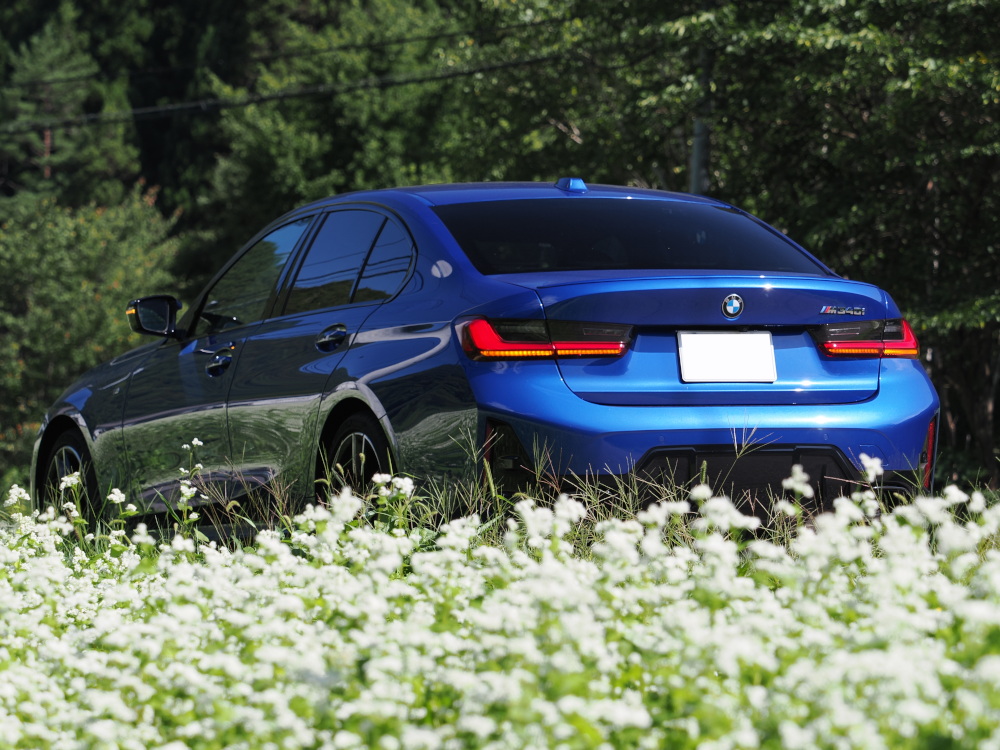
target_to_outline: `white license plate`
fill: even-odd
[[[776,380],[776,366],[772,340],[770,332],[678,332],[678,338],[681,378],[684,383],[752,383],[756,382],[771,383]]]

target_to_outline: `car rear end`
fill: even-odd
[[[843,279],[775,230],[732,207],[703,199],[650,192],[583,188],[539,193],[539,197],[449,204],[434,209],[481,274],[536,294],[538,307],[527,313],[487,303],[457,321],[489,456],[499,470],[523,468],[559,476],[618,475],[628,472],[684,485],[703,480],[729,495],[762,498],[781,494],[781,481],[796,463],[804,466],[821,501],[852,491],[862,477],[863,454],[880,460],[887,471],[880,483],[893,490],[931,489],[938,399],[918,359],[919,348],[912,331],[887,293],[871,285]]]

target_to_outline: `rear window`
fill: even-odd
[[[581,270],[668,270],[691,269],[784,272],[825,275],[829,272],[775,231],[734,209],[702,204],[650,200],[559,198],[484,202],[440,206],[433,208],[478,270],[486,275]]]

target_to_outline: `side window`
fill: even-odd
[[[413,243],[409,235],[402,227],[392,220],[387,220],[379,236],[366,264],[354,296],[353,301],[375,301],[389,298],[396,293],[405,278],[411,263]]]
[[[293,314],[311,310],[347,304],[352,301],[352,293],[361,268],[385,219],[380,214],[363,210],[345,210],[331,213],[325,220],[307,253],[289,296],[284,314]]]
[[[267,303],[274,289],[281,271],[312,218],[308,217],[286,225],[269,234],[249,248],[226,272],[209,291],[196,328],[198,334],[212,333],[256,322],[264,316]]]

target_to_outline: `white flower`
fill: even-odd
[[[935,531],[937,544],[940,551],[945,554],[973,551],[976,547],[978,540],[974,534],[970,534],[967,529],[952,523],[946,523]]]
[[[791,491],[797,495],[804,498],[812,498],[814,495],[813,487],[809,484],[810,477],[805,472],[803,468],[800,464],[794,464],[791,470],[791,476],[782,481],[782,487],[787,490]]]
[[[853,498],[860,506],[865,516],[869,518],[875,518],[881,513],[881,507],[878,498],[874,492],[869,489],[859,493],[854,493]]]
[[[969,510],[976,513],[982,513],[986,508],[986,502],[984,494],[978,490],[974,491],[968,504]]]
[[[408,477],[392,477],[392,485],[398,492],[406,497],[409,497],[413,495],[415,487],[413,480]]]
[[[863,521],[866,516],[864,512],[854,500],[844,497],[834,498],[834,503],[835,515],[847,524],[857,523]]]
[[[757,529],[761,523],[761,519],[755,516],[749,516],[742,514],[729,498],[721,496],[710,498],[703,503],[700,510],[701,517],[693,522],[694,527],[701,530],[706,530],[713,525],[721,530],[738,529]]]
[[[196,447],[199,447],[204,445],[204,444],[201,440],[197,438],[193,438],[192,441],[192,445]]]
[[[363,503],[347,489],[325,506],[309,505],[295,520],[296,530],[267,530],[231,551],[178,536],[157,540],[139,523],[129,547],[117,522],[104,540],[83,546],[57,506],[0,521],[0,603],[6,628],[0,653],[7,666],[0,684],[0,746],[156,748],[182,750],[195,744],[279,748],[557,747],[572,744],[585,725],[587,746],[750,748],[779,743],[787,748],[918,746],[945,726],[955,744],[995,748],[1000,658],[982,645],[1000,620],[1000,552],[984,542],[1000,528],[999,504],[955,517],[945,499],[921,499],[875,521],[861,519],[867,492],[780,535],[741,542],[716,527],[748,522],[726,497],[705,500],[699,518],[709,533],[686,533],[681,502],[654,504],[631,520],[585,521],[573,551],[555,555],[562,531],[583,519],[585,507],[563,496],[548,511],[527,500],[515,518],[490,524],[480,533],[475,516],[435,529],[381,531],[366,523],[350,524]],[[677,690],[726,717],[725,727],[664,710],[664,697]],[[490,544],[505,530],[531,533],[544,545],[536,555],[522,538],[508,549]],[[441,694],[434,685],[448,691],[447,717],[433,702]],[[930,534],[926,517],[943,518]]]
[[[541,547],[545,539],[549,537],[553,530],[554,516],[553,511],[547,508],[537,508],[534,499],[527,498],[515,504],[515,512],[520,517],[528,539],[529,546]]]
[[[667,524],[668,519],[672,516],[682,516],[691,512],[690,502],[684,501],[660,501],[649,506],[644,510],[639,512],[636,517],[640,523],[661,528]]]
[[[461,731],[475,735],[478,740],[483,740],[496,730],[496,721],[486,716],[474,714],[468,714],[460,717],[457,723],[457,728]]]
[[[799,514],[799,508],[794,504],[786,500],[781,499],[775,503],[775,509],[780,513],[788,517],[793,517]],[[808,489],[812,493],[812,487],[807,485]],[[812,497],[812,494],[809,494],[808,497]]]
[[[859,457],[867,477],[868,483],[873,483],[878,477],[883,475],[884,471],[881,458],[876,457],[872,457],[862,452]]]
[[[334,523],[345,523],[351,521],[357,514],[364,502],[354,494],[351,488],[344,486],[337,497],[330,496],[329,505]]]
[[[953,484],[945,487],[942,491],[942,495],[949,504],[954,505],[961,504],[969,500],[969,495],[957,487],[957,486]]]
[[[154,545],[156,540],[148,533],[147,525],[143,523],[137,524],[135,533],[132,537],[131,541],[137,545]]]
[[[178,552],[194,552],[196,548],[193,540],[188,537],[176,534],[171,541],[170,548]]]
[[[8,492],[7,500],[5,502],[5,507],[9,507],[18,504],[23,504],[27,505],[30,501],[30,494],[16,484],[13,484]]]
[[[700,502],[708,500],[712,498],[713,492],[710,486],[706,484],[698,484],[690,490],[690,498],[696,502]]]
[[[60,491],[76,487],[81,484],[80,472],[74,472],[61,478],[59,486]]]
[[[585,517],[587,512],[585,506],[580,501],[565,494],[561,494],[557,499],[555,504],[554,513],[557,521],[562,521],[570,525],[574,525],[582,521]]]
[[[107,497],[108,502],[116,505],[120,505],[124,502],[126,498],[123,492],[119,489],[116,488],[111,490]]]
[[[949,499],[918,497],[912,502],[920,511],[930,524],[937,525],[943,524],[951,520],[952,516],[948,509],[949,504],[953,501]],[[955,488],[956,491],[961,492]]]

